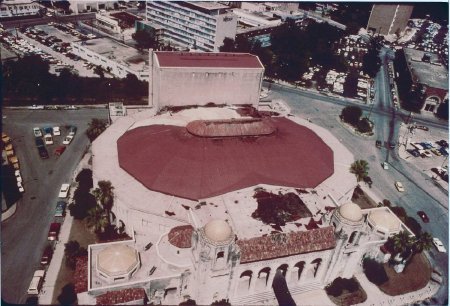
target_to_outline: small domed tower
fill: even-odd
[[[347,244],[354,244],[358,241],[360,231],[363,229],[364,219],[361,209],[358,205],[350,202],[340,206],[334,213],[331,218],[331,222],[335,229],[335,233],[338,234],[342,238],[347,237]]]
[[[231,283],[232,269],[237,263],[239,259],[239,255],[235,241],[235,236],[229,224],[222,220],[212,220],[203,227],[195,230],[192,236],[192,254],[193,264],[195,269],[194,276],[196,280],[197,288],[196,300],[197,304],[210,304],[215,300],[227,299],[229,290]]]

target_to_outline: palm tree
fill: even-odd
[[[368,174],[369,166],[368,167],[368,162],[364,160],[357,160],[351,165],[350,170],[351,173],[355,174],[358,182],[362,181]]]
[[[413,253],[416,254],[423,252],[424,250],[428,250],[432,248],[433,244],[433,238],[430,233],[426,232],[423,232],[418,235],[414,240],[414,244],[412,245]]]
[[[89,124],[87,131],[86,129],[86,134],[92,143],[106,128],[106,121],[95,118],[93,118]]]
[[[414,239],[406,230],[392,236],[393,247],[395,254],[399,254],[403,259],[408,259],[404,257],[408,257],[411,253],[411,249],[414,242]]]
[[[95,233],[102,232],[103,232],[106,227],[108,224],[108,219],[104,211],[101,207],[97,205],[93,208],[89,209],[88,212],[86,219],[87,225],[90,229],[93,229]]]
[[[108,224],[110,223],[110,213],[113,206],[114,198],[113,187],[110,181],[105,181],[103,180],[98,182],[98,188],[94,189],[93,193],[99,205],[106,211]]]

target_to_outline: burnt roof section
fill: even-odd
[[[210,52],[206,53],[180,52],[159,51],[153,52],[156,56],[160,67],[171,68],[175,67],[180,68],[248,68],[256,68],[263,69],[263,67],[257,56],[246,53],[214,53]]]
[[[225,137],[248,136],[256,136],[269,135],[275,132],[276,128],[267,120],[259,119],[231,119],[227,120],[197,120],[187,123],[186,129],[193,135],[201,137]]]
[[[245,240],[238,240],[237,243],[241,251],[241,263],[260,261],[294,255],[304,253],[319,251],[334,248],[336,244],[336,241],[334,235],[334,229],[332,226],[305,231],[287,233],[279,233],[261,237],[257,237]]]
[[[267,118],[277,131],[269,136],[253,137],[230,137],[216,138],[198,137],[191,134],[183,127],[167,125],[154,125],[136,128],[128,131],[117,140],[119,164],[122,168],[149,189],[171,195],[194,200],[204,199],[260,184],[301,188],[315,188],[334,173],[333,152],[318,135],[304,126],[299,125],[286,118]]]
[[[190,248],[191,246],[191,239],[193,231],[193,227],[190,225],[185,225],[183,226],[179,226],[172,228],[168,234],[168,241],[173,245],[179,248]]]

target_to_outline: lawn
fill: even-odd
[[[75,220],[74,218],[72,225],[69,237],[69,241],[74,240],[78,241],[81,247],[87,248],[88,244],[93,244],[96,242],[96,238],[95,234],[88,230],[83,220]],[[67,284],[70,283],[74,283],[74,271],[67,267],[65,263],[65,257],[61,264],[61,266],[57,278],[52,299],[52,305],[58,305],[57,297],[61,294],[61,289]]]
[[[357,280],[355,279],[358,283],[358,290],[357,290],[353,292],[349,292],[348,290],[343,290],[342,294],[336,297],[332,296],[334,295],[327,294],[330,299],[335,305],[342,306],[346,306],[358,304],[362,303],[367,300],[367,295],[366,293]]]
[[[424,254],[417,254],[412,259],[408,265],[407,265],[402,273],[396,273],[394,269],[387,264],[384,265],[384,267],[389,279],[387,282],[380,286],[380,289],[388,295],[394,296],[416,291],[426,286],[431,277],[432,269],[428,260]]]

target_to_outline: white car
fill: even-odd
[[[445,247],[439,238],[433,238],[433,243],[436,248],[439,252],[446,253],[446,251]]]
[[[399,192],[404,192],[405,190],[401,182],[397,181],[395,182],[395,186]]]
[[[44,106],[42,105],[33,105],[29,107],[28,108],[28,109],[33,110],[43,110],[44,108]]]
[[[17,182],[17,185],[20,192],[23,193],[24,191],[24,190],[23,186],[21,182]]]
[[[44,137],[45,144],[48,145],[52,145],[53,143],[53,139],[51,134],[46,134]]]
[[[53,127],[53,135],[56,136],[60,136],[61,134],[60,128],[58,126],[54,126],[56,127]]]
[[[70,188],[70,184],[64,183],[66,184],[62,184],[61,187],[58,197],[61,198],[67,198]]]
[[[22,177],[19,175],[21,174],[17,175],[16,174],[16,179],[18,183],[22,183]]]
[[[64,138],[63,143],[65,145],[69,145],[71,142],[74,136],[70,135],[69,135]]]
[[[37,137],[42,137],[42,132],[39,127],[34,127],[33,130],[34,136]]]

